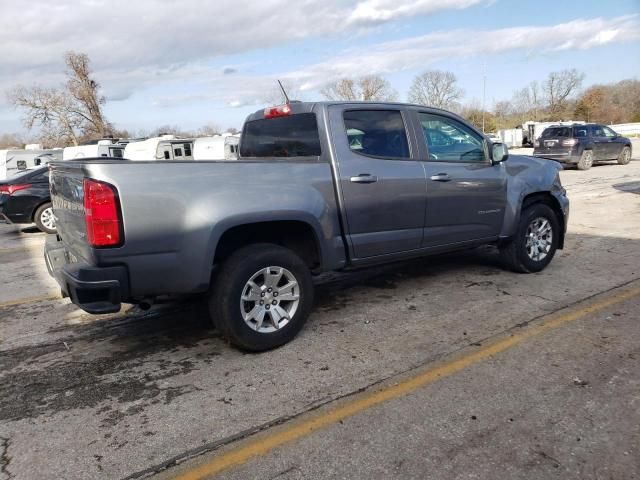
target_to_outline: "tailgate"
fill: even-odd
[[[83,199],[83,182],[85,174],[82,164],[75,163],[51,164],[50,169],[50,180],[51,198],[56,222],[57,232],[69,253],[90,262],[92,256],[90,247],[87,242],[87,234],[85,221]]]

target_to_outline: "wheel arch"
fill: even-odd
[[[235,251],[243,247],[257,243],[271,243],[291,249],[302,258],[312,271],[321,271],[324,263],[322,243],[318,231],[319,226],[314,226],[308,219],[298,218],[294,216],[286,216],[279,219],[264,218],[247,221],[230,222],[218,231],[211,256],[213,265],[220,263]]]
[[[537,192],[530,193],[523,198],[521,204],[518,215],[518,224],[523,210],[536,203],[541,203],[549,206],[557,216],[560,227],[560,236],[558,244],[558,249],[562,249],[564,247],[565,233],[565,214],[559,202],[551,192],[545,191]]]

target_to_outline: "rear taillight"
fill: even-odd
[[[94,247],[108,247],[120,245],[122,242],[120,210],[116,189],[112,185],[94,180],[90,179],[85,179],[83,183],[84,195],[84,205],[85,219],[87,230],[87,238],[90,245]]]
[[[0,193],[5,194],[11,195],[16,192],[22,190],[26,189],[32,186],[31,184],[19,184],[17,185],[4,185],[0,186]]]
[[[287,116],[291,114],[291,106],[288,104],[278,106],[270,107],[265,108],[264,113],[264,118],[266,119],[278,117]]]
[[[573,146],[577,144],[578,142],[578,140],[574,138],[570,139],[567,139],[562,141],[562,145],[565,146]]]

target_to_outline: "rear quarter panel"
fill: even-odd
[[[295,220],[307,222],[315,231],[320,244],[325,268],[337,268],[344,263],[344,254],[329,163],[302,161],[222,161],[218,162],[128,162],[88,164],[84,166],[86,176],[110,183],[116,187],[121,201],[125,241],[121,248],[93,250],[96,263],[103,265],[126,264],[130,270],[132,295],[148,295],[168,293],[187,293],[206,290],[209,284],[217,242],[226,230],[237,225],[274,220]]]

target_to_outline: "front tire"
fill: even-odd
[[[625,146],[622,150],[620,154],[617,159],[617,163],[621,165],[626,165],[630,162],[631,158],[631,150],[630,148]]]
[[[34,222],[39,230],[48,234],[54,234],[57,232],[55,222],[55,218],[53,212],[52,205],[51,201],[39,206],[34,215]]]
[[[522,211],[520,222],[514,237],[507,245],[501,248],[501,255],[505,264],[510,270],[521,273],[532,273],[541,271],[551,262],[557,249],[560,233],[558,218],[552,208],[542,203],[536,203],[529,206]]]
[[[588,170],[593,164],[593,151],[591,150],[584,150],[582,154],[580,159],[577,164],[577,168],[580,170]]]
[[[313,303],[313,285],[310,269],[296,253],[289,249],[273,244],[255,244],[240,249],[232,254],[224,263],[215,277],[209,299],[209,308],[212,319],[215,325],[230,343],[244,350],[257,352],[273,349],[291,341],[302,328],[311,311]]]

